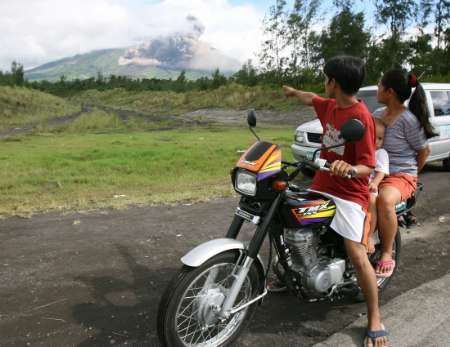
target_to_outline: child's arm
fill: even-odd
[[[369,184],[369,191],[374,192],[374,193],[378,192],[378,187],[381,182],[385,176],[385,174],[384,172],[376,171],[375,177],[374,178]]]
[[[286,97],[297,97],[301,103],[305,105],[312,106],[312,99],[317,95],[313,93],[309,92],[302,91],[285,85],[284,87],[283,85],[283,91]]]

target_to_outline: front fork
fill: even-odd
[[[242,227],[244,220],[243,218],[235,214],[232,222],[227,232],[226,237],[227,238],[229,238],[236,239],[236,238],[240,231]]]
[[[282,199],[282,194],[279,194],[272,204],[267,214],[259,225],[253,237],[250,242],[246,255],[243,259],[243,263],[235,276],[235,279],[223,304],[218,317],[227,319],[232,313],[236,313],[238,309],[232,309],[235,303],[236,299],[247,276],[253,263],[257,256],[269,229],[270,224],[279,206]],[[227,237],[235,238],[239,232],[240,228],[242,227],[243,219],[237,216],[236,215],[227,233]],[[259,300],[259,298],[255,298],[252,302]],[[267,293],[265,290],[261,298]],[[244,307],[239,308],[239,310],[249,306],[247,305]]]

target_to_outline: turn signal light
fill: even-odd
[[[274,181],[272,185],[272,188],[278,191],[282,191],[286,189],[287,187],[287,182],[283,181]]]

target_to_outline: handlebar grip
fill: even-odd
[[[326,160],[321,158],[317,158],[314,163],[317,167],[320,170],[325,171],[329,171],[331,167],[331,164]],[[346,178],[350,178],[349,179],[353,178],[357,176],[357,172],[356,169],[352,168],[346,176]]]
[[[347,175],[347,178],[353,178],[357,176],[357,171],[353,168],[352,168]]]

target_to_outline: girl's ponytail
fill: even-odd
[[[409,109],[417,118],[424,129],[425,135],[427,139],[439,135],[434,132],[433,127],[430,122],[430,116],[426,101],[426,97],[425,92],[422,86],[418,81],[416,76],[411,73],[408,76],[408,86],[415,89],[409,100]]]

